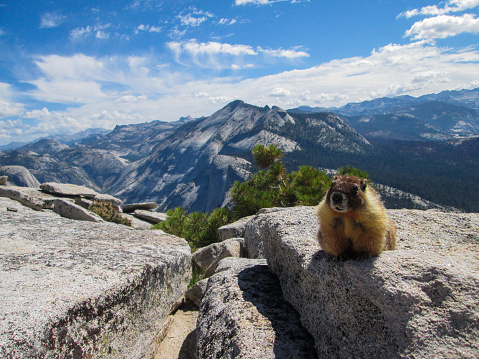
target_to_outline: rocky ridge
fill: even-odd
[[[8,180],[9,176],[2,176],[4,182],[0,184],[0,197],[5,197],[20,202],[25,206],[37,210],[51,210],[63,217],[78,220],[97,222],[102,222],[103,220],[100,216],[89,210],[91,205],[95,203],[101,203],[110,204],[116,213],[121,217],[128,220],[133,228],[142,229],[151,229],[152,225],[166,220],[167,214],[152,211],[158,207],[156,203],[138,203],[126,205],[121,208],[122,200],[107,194],[101,194],[87,187],[78,185],[50,182],[39,184],[38,188],[35,188],[38,182],[35,177],[31,175],[27,169],[19,166],[13,166],[20,168],[23,175],[28,174],[37,182],[32,182],[35,187],[11,186]],[[29,183],[17,179],[16,182]],[[30,178],[27,176],[22,178]],[[127,212],[132,214],[123,213]]]

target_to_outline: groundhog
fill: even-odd
[[[382,250],[395,250],[396,242],[396,226],[388,217],[385,208],[374,189],[368,186],[367,180],[352,176],[336,176],[326,195],[317,208],[317,214],[319,222],[318,241],[323,250],[330,255],[345,259],[354,258],[360,258],[378,255]]]

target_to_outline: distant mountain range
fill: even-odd
[[[447,91],[436,94],[427,95],[416,98],[409,96],[402,96],[391,98],[381,98],[359,103],[351,103],[339,108],[315,108],[304,106],[289,110],[287,112],[306,113],[329,111],[339,115],[346,119],[359,133],[366,137],[408,140],[442,140],[462,136],[479,135],[479,89],[471,90]]]
[[[228,191],[234,181],[247,179],[256,170],[250,151],[255,144],[275,144],[285,153],[284,162],[290,171],[303,164],[335,169],[348,163],[367,171],[374,181],[420,196],[430,201],[471,211],[479,211],[479,187],[477,179],[479,175],[479,136],[477,109],[479,102],[479,90],[464,90],[425,96],[420,98],[404,97],[381,99],[346,106],[326,112],[304,107],[286,111],[277,107],[257,107],[238,101],[234,101],[210,116],[199,119],[184,118],[176,122],[153,121],[149,123],[119,126],[107,133],[87,133],[68,142],[57,139],[43,139],[17,149],[0,153],[0,165],[20,165],[26,167],[42,182],[52,181],[85,185],[99,191],[117,196],[127,203],[149,201],[158,203],[161,211],[182,205],[190,211],[209,211],[228,203]],[[413,208],[422,200],[398,194],[389,189],[387,201],[397,207],[403,206]]]

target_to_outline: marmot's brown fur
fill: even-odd
[[[384,206],[380,200],[378,194],[367,184],[367,180],[352,176],[336,176],[326,195],[317,208],[317,214],[319,222],[318,241],[324,251],[333,256],[346,258],[378,255],[383,250],[391,250],[396,248],[396,226],[388,217]]]

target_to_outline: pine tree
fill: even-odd
[[[230,191],[233,203],[233,212],[236,217],[242,217],[254,214],[261,208],[280,207],[289,207],[297,205],[317,205],[326,192],[331,182],[328,176],[321,171],[309,166],[303,166],[297,171],[288,174],[284,165],[279,159],[282,157],[282,152],[273,145],[266,147],[262,145],[256,145],[252,151],[256,163],[262,168],[267,168],[263,166],[269,164],[267,171],[263,169],[258,172],[249,180],[243,183],[236,181]]]
[[[263,145],[258,144],[253,147],[252,152],[255,162],[261,169],[264,169],[271,166],[274,163],[280,159],[283,155],[282,151],[274,145],[270,144],[267,148]]]

